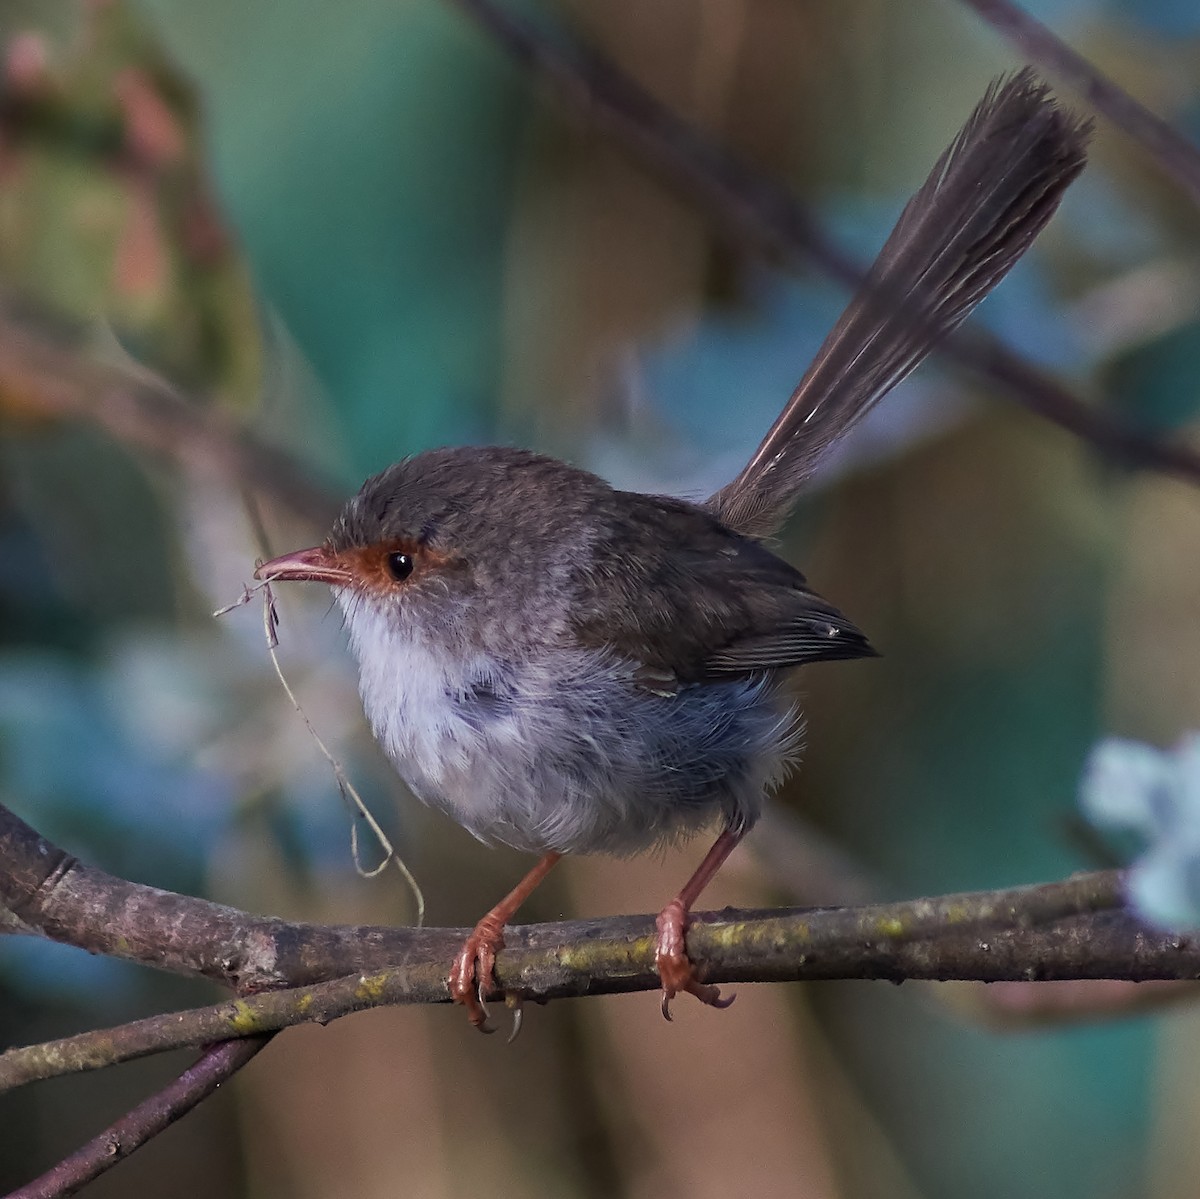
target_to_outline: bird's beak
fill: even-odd
[[[351,575],[344,565],[338,563],[335,556],[327,547],[319,546],[286,554],[259,565],[254,572],[256,579],[269,582],[282,581],[315,581],[343,587],[351,582]]]

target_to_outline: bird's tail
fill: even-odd
[[[726,525],[754,538],[769,535],[782,523],[825,450],[918,365],[940,339],[956,328],[1011,268],[1049,220],[1069,183],[1083,170],[1092,124],[1062,111],[1029,68],[994,83],[902,213],[863,285],[834,327],[784,409],[740,475],[710,498],[707,504]]]

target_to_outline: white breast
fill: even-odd
[[[411,788],[424,800],[442,806],[442,789],[447,777],[457,774],[482,748],[480,735],[463,710],[462,697],[479,684],[486,684],[490,678],[487,661],[464,659],[443,645],[434,649],[418,631],[386,619],[388,614],[371,604],[357,602],[343,590],[337,597],[346,614],[352,649],[360,665],[360,694],[375,737]]]
[[[756,820],[765,790],[778,779],[797,743],[794,718],[771,679],[758,678],[689,688],[672,697],[651,694],[633,684],[633,665],[602,650],[543,647],[537,654],[501,664],[442,631],[437,645],[402,615],[339,593],[360,669],[360,690],[367,715],[378,741],[416,796],[445,811],[480,839],[537,852],[631,852],[696,831],[719,818],[747,826]]]

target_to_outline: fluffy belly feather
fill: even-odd
[[[673,696],[653,695],[634,684],[631,665],[599,650],[549,650],[497,670],[494,658],[452,658],[441,646],[436,654],[411,630],[394,633],[385,620],[372,620],[360,609],[351,623],[352,643],[360,662],[362,699],[375,735],[404,780],[421,800],[446,812],[480,839],[531,851],[631,853],[658,842],[682,838],[718,820],[749,826],[757,819],[765,792],[778,781],[799,741],[797,722],[774,680],[764,677],[690,687]]]

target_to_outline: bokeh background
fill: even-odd
[[[441,443],[500,440],[564,455],[625,485],[700,496],[731,477],[786,398],[845,297],[824,277],[766,264],[609,137],[549,99],[449,0],[7,2],[0,6],[0,324],[43,333],[80,362],[166,376],[195,404],[220,411],[301,458],[344,492],[398,456]],[[1200,1166],[1200,1015],[1188,1008],[1103,1022],[1004,1021],[983,988],[844,983],[744,989],[728,1014],[680,1003],[670,1028],[645,994],[534,1009],[516,1046],[476,1037],[456,1010],[381,1011],[281,1035],[230,1087],[88,1190],[93,1196],[543,1196],[1158,1197],[1193,1195]],[[740,853],[705,902],[758,904],[928,893],[1044,880],[1099,863],[1103,853],[1075,816],[1077,781],[1089,746],[1109,730],[1168,744],[1200,722],[1200,497],[1181,483],[1124,471],[1015,404],[933,364],[888,400],[827,472],[788,530],[784,549],[882,648],[884,659],[803,671],[810,749],[779,802],[777,834]],[[322,531],[273,509],[203,465],[148,459],[90,424],[49,415],[37,383],[4,359],[0,328],[0,794],[19,814],[90,862],[137,880],[297,919],[411,921],[414,905],[397,874],[359,879],[335,782],[273,678],[255,605],[212,619],[238,593],[257,555],[312,543]],[[865,261],[992,76],[1019,63],[985,27],[949,0],[606,0],[560,0],[534,11],[603,52],[747,164],[790,188],[846,247]],[[1174,435],[1200,410],[1200,215],[1127,139],[1102,126],[1090,168],[1034,251],[979,314],[1014,347],[1142,429]],[[362,721],[340,625],[322,595],[281,596],[281,657],[312,721],[341,757],[424,886],[432,923],[471,924],[526,868],[519,855],[488,850],[408,798],[377,755]],[[0,947],[0,1039],[30,1042],[216,998],[211,988],[11,936]],[[1200,137],[1200,9],[1188,0],[1046,0],[1030,7],[1156,110]],[[182,1068],[183,1056],[33,1087],[0,1100],[0,1187],[28,1180]],[[527,908],[528,919],[658,909],[693,868],[699,846],[660,859],[569,861]],[[819,835],[838,849],[809,870]]]

